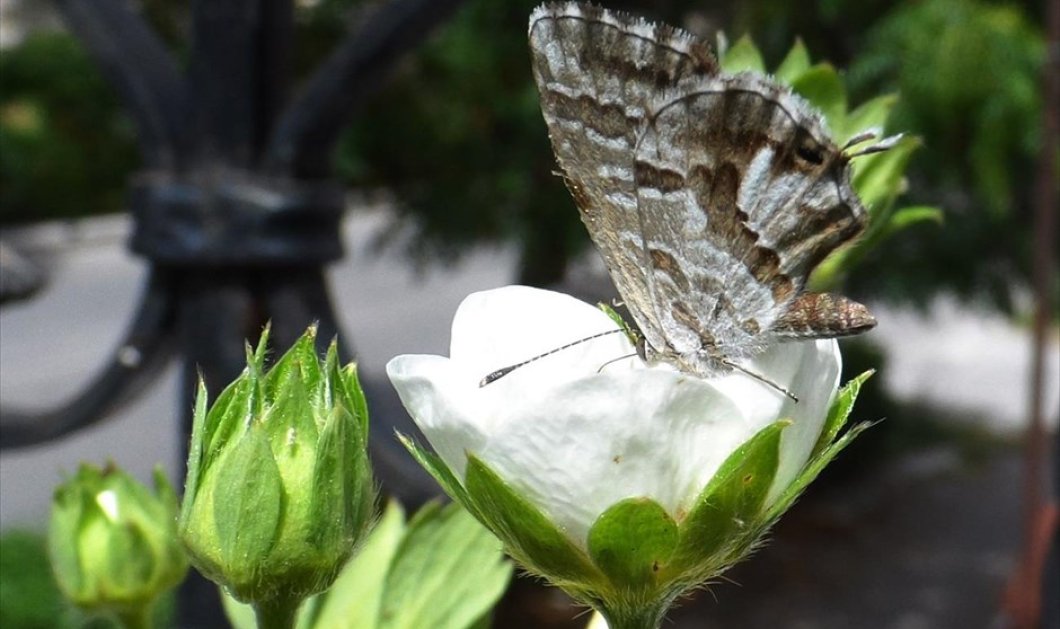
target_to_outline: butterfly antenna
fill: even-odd
[[[893,148],[903,139],[904,135],[900,133],[882,139],[875,143],[851,153],[846,154],[847,159],[851,159],[877,153],[884,152]],[[843,148],[844,153],[852,147],[865,141],[872,140],[877,137],[875,133],[871,132],[866,132],[853,137]]]
[[[623,332],[623,329],[613,329],[585,337],[535,356],[521,362],[499,369],[488,374],[480,381],[479,386],[483,387],[502,378],[517,369],[551,355],[591,340],[615,333]]]
[[[724,364],[767,385],[781,393],[797,404],[799,401],[798,397],[790,391],[762,375],[747,369],[735,363],[727,361],[723,361]]]

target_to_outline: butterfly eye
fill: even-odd
[[[814,165],[818,165],[822,164],[824,160],[824,156],[822,151],[816,147],[808,143],[804,143],[796,149],[796,154],[799,159]]]

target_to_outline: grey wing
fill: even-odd
[[[592,239],[603,256],[615,285],[650,345],[658,347],[663,342],[645,271],[646,255],[633,173],[634,151],[648,114],[648,105],[657,92],[718,70],[708,47],[694,37],[666,25],[657,25],[589,5],[567,3],[541,6],[530,16],[530,41],[533,71],[541,96],[541,105],[557,159]]]
[[[769,338],[768,333],[804,287],[807,274],[825,255],[860,231],[865,216],[845,177],[845,162],[807,106],[774,81],[754,75],[714,76],[661,95],[651,108],[654,112],[638,143],[634,167],[638,210],[642,214],[654,295],[667,345],[688,364],[696,354],[706,363],[692,368],[707,372],[757,351]]]

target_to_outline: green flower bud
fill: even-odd
[[[340,366],[335,341],[322,362],[315,353],[315,325],[266,373],[263,369],[268,329],[254,352],[248,347],[248,367],[220,395],[208,411],[205,387],[200,383],[196,405],[185,493],[178,529],[194,566],[240,601],[258,604],[298,601],[328,588],[371,522],[375,493],[366,450],[368,430],[367,408],[354,365]]]
[[[88,610],[114,613],[134,624],[140,623],[156,598],[182,581],[187,571],[187,562],[176,536],[177,499],[174,491],[159,468],[154,474],[155,494],[110,463],[103,469],[83,463],[76,475],[59,486],[54,493],[48,543],[49,555],[60,590],[75,604]]]

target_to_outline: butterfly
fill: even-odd
[[[866,306],[839,295],[805,291],[808,276],[817,264],[864,229],[868,214],[851,187],[850,157],[889,148],[892,138],[854,154],[847,149],[874,136],[864,134],[841,148],[830,139],[823,119],[806,101],[770,78],[752,73],[724,74],[706,43],[682,30],[591,5],[569,2],[539,6],[530,17],[529,35],[533,72],[556,159],[594,244],[601,253],[620,296],[644,338],[646,358],[702,377],[727,372],[773,343],[787,340],[831,338],[861,333],[876,323]]]

